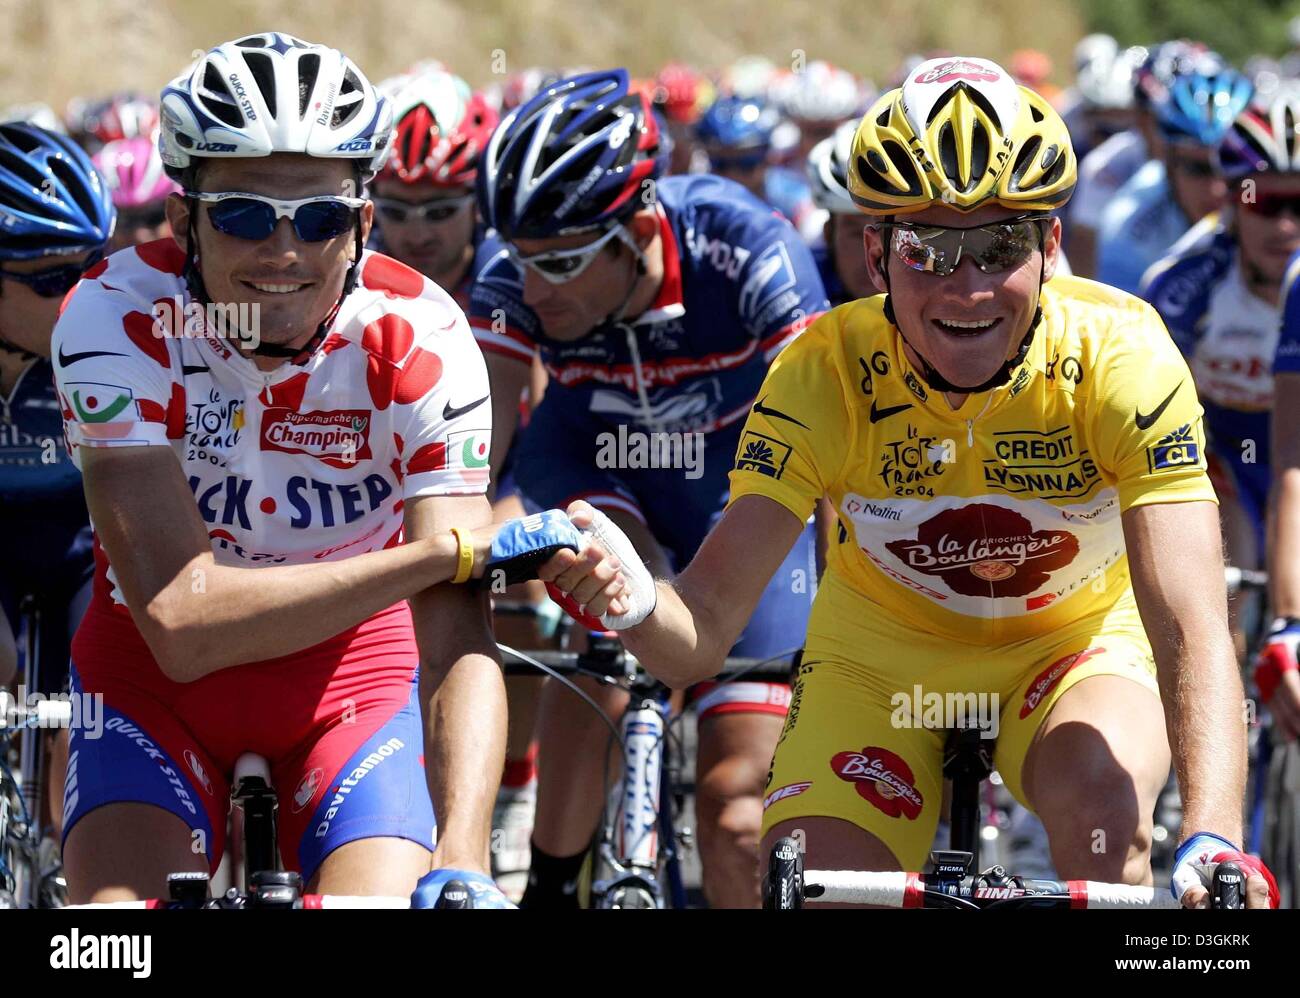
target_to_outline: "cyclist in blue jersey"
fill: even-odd
[[[1194,67],[1176,74],[1164,98],[1153,106],[1163,154],[1147,162],[1116,193],[1102,215],[1099,242],[1097,280],[1134,294],[1146,269],[1163,255],[1192,224],[1218,207],[1226,190],[1211,157],[1235,118],[1249,103],[1254,89],[1247,76],[1209,56]]]
[[[1207,50],[1201,44],[1178,40],[1158,44],[1149,48],[1135,47],[1126,50],[1118,56],[1112,69],[1120,81],[1130,73],[1135,115],[1134,126],[1111,136],[1080,158],[1078,189],[1069,209],[1067,250],[1074,259],[1077,273],[1086,277],[1096,276],[1098,241],[1104,211],[1118,190],[1150,159],[1158,155],[1160,140],[1154,117],[1154,107],[1164,101],[1174,77],[1203,57]]]
[[[1216,164],[1228,187],[1219,215],[1206,218],[1185,235],[1144,277],[1141,295],[1156,307],[1189,362],[1206,415],[1210,471],[1218,494],[1230,562],[1245,569],[1257,567],[1264,552],[1266,504],[1270,486],[1270,412],[1274,399],[1272,366],[1278,343],[1279,299],[1289,258],[1300,246],[1300,162],[1294,123],[1300,115],[1300,88],[1293,84],[1249,106],[1237,118],[1216,153]],[[1241,623],[1234,620],[1234,632],[1244,651]]]
[[[631,91],[622,69],[570,77],[507,116],[492,137],[478,180],[484,220],[500,234],[471,295],[470,321],[488,360],[493,389],[495,438],[509,439],[516,416],[508,400],[517,398],[535,348],[548,368],[549,386],[520,443],[515,475],[525,499],[541,507],[562,507],[579,496],[604,510],[635,542],[660,577],[687,563],[726,502],[730,460],[770,359],[828,304],[811,256],[791,226],[737,184],[708,174],[666,177],[658,132],[646,98]],[[756,905],[756,852],[763,781],[788,700],[788,687],[736,683],[697,691],[701,718],[697,802],[706,894],[714,905]],[[526,905],[577,903],[571,889],[601,808],[606,729],[580,701],[548,691],[543,697],[538,808]],[[766,656],[794,646],[816,582],[811,527],[760,604],[734,653]],[[617,697],[597,691],[608,711],[620,707]],[[494,443],[494,467],[505,448]]]
[[[802,177],[792,171],[771,163],[773,134],[783,118],[775,106],[757,97],[729,96],[720,98],[705,111],[696,126],[696,139],[707,155],[710,173],[737,181],[758,198],[775,208],[797,227],[801,226],[813,207],[808,189]]]
[[[51,360],[51,336],[62,298],[101,256],[112,233],[115,215],[109,191],[87,155],[67,137],[17,122],[0,125],[0,336],[0,519],[0,645],[11,648],[24,599],[34,598],[39,662],[26,662],[27,685],[43,695],[61,691],[68,674],[69,643],[88,601],[93,568],[92,539],[80,475],[65,450],[61,411],[55,390]],[[62,780],[67,745],[67,731],[53,741],[49,804],[56,832],[61,821]],[[8,670],[0,653],[0,684]]]

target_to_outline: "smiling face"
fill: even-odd
[[[989,380],[1016,352],[1029,327],[1038,301],[1041,265],[1043,282],[1054,276],[1062,227],[1056,218],[1041,225],[1047,236],[1042,250],[1032,252],[1021,265],[992,275],[981,272],[972,259],[963,258],[953,273],[945,277],[913,270],[896,257],[892,250],[886,255],[881,230],[870,227],[865,232],[868,267],[878,291],[888,291],[912,363],[920,368],[918,352],[950,383],[975,386]],[[941,204],[907,216],[903,220],[913,224],[958,227],[978,226],[1007,219],[1025,212],[994,204],[966,214]],[[879,272],[883,262],[888,260],[888,286]]]
[[[208,215],[208,207],[173,196],[168,201],[168,218],[178,243],[185,248],[189,230],[189,211],[196,209],[199,268],[210,299],[219,305],[246,305],[257,318],[254,333],[264,343],[296,347],[309,339],[340,297],[349,266],[356,253],[356,235],[351,231],[321,242],[306,242],[298,238],[289,218],[279,218],[270,238],[249,241],[214,230]],[[287,200],[318,196],[357,196],[353,162],[280,152],[263,158],[210,160],[199,170],[198,189],[205,192],[241,191]],[[368,237],[374,208],[369,202],[359,211],[362,239]]]

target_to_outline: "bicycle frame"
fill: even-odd
[[[673,904],[680,907],[685,901],[677,860],[670,788],[664,781],[666,729],[670,713],[667,689],[660,688],[643,691],[634,689],[631,701],[621,717],[619,728],[625,762],[623,772],[610,791],[609,804],[595,847],[595,869],[591,891],[594,908],[661,908],[665,905],[659,878],[661,866],[666,869]]]

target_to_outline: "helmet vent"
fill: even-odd
[[[993,121],[998,123],[1004,130],[1009,128],[1010,122],[1003,122],[1000,115],[984,93],[974,87],[967,86],[962,84],[969,99]]]
[[[299,109],[298,113],[300,118],[306,115],[308,103],[315,86],[320,68],[320,56],[315,53],[308,53],[301,56],[298,63],[299,83]]]
[[[1035,123],[1043,121],[1045,116],[1039,108],[1032,103],[1029,103],[1029,108],[1032,118]]]
[[[358,114],[361,109],[364,90],[354,70],[350,65],[346,70],[340,87],[340,91],[335,103],[331,124],[331,128],[339,128]]]
[[[231,128],[241,128],[244,124],[243,116],[220,73],[212,63],[208,62],[205,67],[202,89],[202,94],[198,95],[206,111]]]
[[[244,59],[250,70],[271,117],[275,118],[277,114],[276,91],[273,65],[269,55],[260,52],[245,54]]]
[[[1016,189],[1020,189],[1024,175],[1034,163],[1035,159],[1042,145],[1042,138],[1038,135],[1034,135],[1027,140],[1019,153],[1013,166],[1011,175]]]
[[[50,171],[70,194],[75,201],[79,210],[87,217],[95,217],[97,209],[93,201],[89,198],[83,182],[71,165],[62,159],[51,157],[47,162]]]
[[[1045,174],[1040,182],[1040,186],[1045,187],[1051,187],[1058,183],[1060,179],[1064,174],[1068,157],[1058,154],[1055,163],[1047,173]]]

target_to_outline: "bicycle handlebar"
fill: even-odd
[[[724,667],[716,678],[725,678],[741,674],[758,679],[788,681],[791,673],[791,661],[795,651],[773,658],[761,658],[730,656],[724,660]],[[582,666],[589,661],[581,651],[527,651],[527,659],[535,660],[562,674],[575,674],[586,671]],[[503,657],[503,667],[506,675],[534,675],[537,669],[514,650],[499,646]],[[634,668],[640,668],[640,664],[630,652],[623,652],[623,661]]]
[[[974,883],[978,878],[968,877],[963,885],[970,891],[962,896],[976,906],[982,901],[989,905],[1007,901],[1028,905],[1035,901],[1058,902],[1057,906],[1075,909],[1177,909],[1182,905],[1167,891],[1154,888],[1086,881],[1025,881],[1025,886],[981,886]],[[847,904],[866,904],[891,908],[921,908],[927,889],[926,876],[916,873],[898,872],[826,871],[813,870],[804,872],[805,895],[811,900]]]

